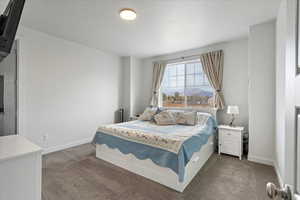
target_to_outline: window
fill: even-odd
[[[203,70],[200,60],[193,60],[187,62],[172,64],[168,64],[166,68],[161,88],[161,105],[164,107],[187,107],[208,106],[212,104],[212,98],[214,94],[214,89],[211,87],[206,75]]]

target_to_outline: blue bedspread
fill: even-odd
[[[193,135],[182,144],[178,153],[171,152],[164,149],[158,148],[144,144],[132,141],[117,137],[101,132],[97,132],[94,138],[93,142],[99,144],[106,144],[109,148],[117,149],[121,152],[125,154],[133,154],[137,158],[143,160],[147,159],[151,159],[154,163],[160,166],[169,168],[178,174],[179,180],[181,183],[184,179],[185,167],[192,157],[194,153],[199,151],[208,141],[209,137],[214,134],[215,134],[217,125],[215,120],[210,116],[205,125],[200,128],[198,133]],[[176,125],[176,126],[160,128],[160,131],[168,133],[168,128],[175,129],[185,128],[188,126]],[[143,129],[147,130],[147,127],[141,127],[142,122],[137,120],[135,124],[130,125],[130,128],[137,129]],[[122,124],[117,125],[125,127],[129,125],[125,123]]]

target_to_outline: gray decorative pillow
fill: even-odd
[[[159,113],[154,116],[155,122],[159,125],[174,125],[176,124],[176,120],[174,116],[171,112],[167,111],[163,111]]]
[[[197,121],[196,112],[180,112],[176,113],[176,122],[177,124],[186,125],[195,125]]]
[[[138,120],[149,121],[153,120],[154,115],[157,113],[158,108],[154,107],[156,108],[153,108],[147,107],[143,113],[138,119]]]

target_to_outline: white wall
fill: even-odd
[[[275,167],[280,178],[280,182],[284,182],[283,177],[284,179],[285,167],[285,77],[286,47],[286,39],[287,35],[286,28],[286,24],[287,16],[286,18],[287,10],[287,4],[286,0],[283,0],[280,6],[277,18],[276,27],[276,124],[275,147]]]
[[[141,64],[142,64],[140,59],[133,57],[131,57],[131,86],[130,84],[131,90],[131,115],[139,114],[139,110],[141,110],[141,107],[139,107],[140,103],[139,105],[140,96],[139,91],[143,89],[140,84],[143,80],[143,76],[140,76],[141,72]]]
[[[240,114],[236,120],[236,124],[242,125],[248,127],[248,39],[238,39],[238,40],[217,44],[205,47],[176,53],[152,58],[147,58],[142,60],[142,67],[141,71],[140,76],[143,77],[139,85],[142,86],[139,90],[139,103],[137,111],[142,112],[145,107],[149,105],[151,95],[152,73],[153,68],[152,63],[155,61],[179,58],[183,56],[196,55],[215,50],[220,50],[221,48],[224,52],[224,66],[223,89],[226,105],[238,105],[240,108]],[[231,118],[227,115],[225,111],[220,111],[219,114],[220,123],[229,123]]]
[[[114,115],[120,104],[120,72],[121,62],[119,57],[112,55],[71,42],[38,32],[21,26],[18,33],[18,38],[20,38],[19,55],[19,133],[49,151],[57,150],[64,147],[91,141],[99,124],[110,123],[114,121]],[[46,135],[47,141],[42,140]]]
[[[139,98],[139,94],[138,92],[141,86],[140,84],[141,78],[139,75],[141,72],[140,73],[141,67],[141,60],[137,58],[130,56],[126,57],[122,57],[122,89],[123,87],[122,94],[122,99],[121,106],[125,109],[124,116],[125,120],[127,120],[132,116],[139,113],[136,111],[138,110]]]
[[[254,161],[273,165],[275,148],[274,147],[275,123],[275,21],[264,23],[250,27],[249,38],[249,77],[250,81],[249,94],[249,152],[248,159]]]
[[[130,116],[131,106],[131,86],[130,88],[131,82],[131,57],[122,57],[122,65],[121,69],[122,73],[122,79],[121,103],[121,107],[124,108],[124,120],[128,120]]]

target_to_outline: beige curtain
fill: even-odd
[[[164,63],[154,63],[153,72],[152,90],[152,93],[151,106],[155,106],[156,107],[158,106],[159,90],[160,89],[164,74],[166,66],[166,64]]]
[[[223,51],[221,50],[219,51],[211,52],[204,54],[201,55],[201,64],[202,62],[203,69],[206,74],[211,85],[215,90],[214,102],[213,103],[214,107],[220,109],[224,109],[225,105],[224,98],[222,92],[223,69],[224,57]]]

